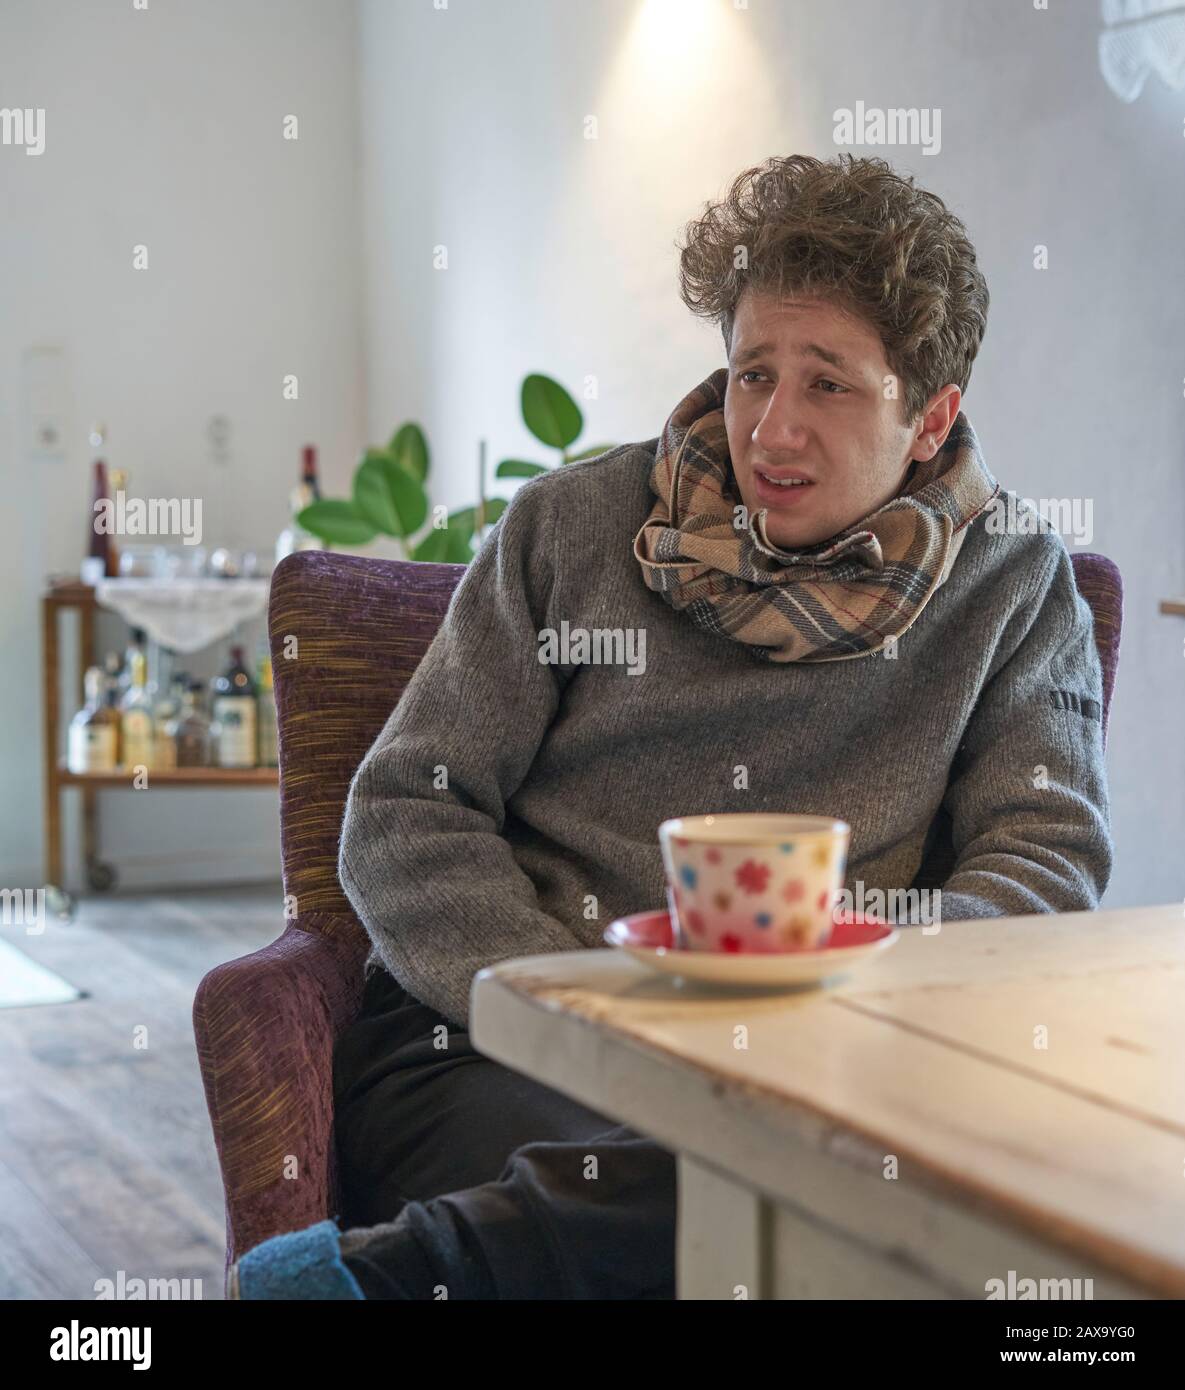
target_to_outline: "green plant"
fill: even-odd
[[[369,448],[355,471],[351,498],[316,500],[296,515],[298,525],[329,544],[365,545],[381,533],[398,539],[405,557],[412,560],[468,564],[476,552],[475,533],[497,520],[507,504],[504,498],[482,498],[478,507],[466,507],[448,514],[445,526],[432,525],[418,542],[411,541],[427,520],[430,503],[425,486],[430,467],[427,439],[419,425],[408,421],[396,431],[386,449]]]
[[[569,393],[555,380],[540,374],[530,374],[524,378],[521,389],[521,406],[523,419],[529,431],[544,444],[561,450],[560,465],[597,456],[613,446],[600,445],[584,449],[579,454],[569,454],[568,449],[581,433],[584,423],[580,409]],[[504,459],[496,466],[495,477],[531,477],[550,470],[548,465],[517,459]]]
[[[497,520],[508,504],[504,498],[486,498],[484,479],[479,473],[479,504],[449,513],[444,526],[432,525],[418,541],[411,540],[426,522],[430,504],[425,486],[429,470],[429,451],[424,433],[419,425],[409,421],[398,428],[386,448],[369,448],[355,471],[351,498],[319,500],[302,509],[295,518],[299,526],[328,543],[355,546],[365,545],[380,533],[397,538],[406,558],[410,560],[468,564],[476,552],[475,536]],[[521,386],[522,417],[529,431],[544,444],[560,450],[561,465],[596,456],[613,446],[599,445],[571,455],[568,451],[585,426],[581,411],[564,386],[542,374],[528,374]],[[504,459],[496,466],[495,477],[530,477],[550,470],[548,465],[518,459]]]

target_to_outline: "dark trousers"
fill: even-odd
[[[674,1299],[676,1172],[674,1155],[653,1141],[479,1054],[464,1031],[409,995],[386,970],[376,969],[367,979],[361,1015],[338,1041],[334,1059],[335,1130],[342,1188],[342,1257],[369,1298]]]

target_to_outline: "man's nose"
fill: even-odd
[[[771,455],[800,453],[807,443],[807,431],[799,416],[797,409],[791,401],[789,392],[779,386],[768,400],[766,407],[753,432],[753,443],[764,453]]]

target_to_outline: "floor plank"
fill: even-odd
[[[6,926],[4,937],[87,993],[74,1003],[0,1010],[0,1299],[93,1298],[97,1278],[201,1278],[204,1298],[221,1298],[225,1246],[222,1189],[191,1028],[193,995],[202,976],[216,964],[256,950],[277,936],[283,923],[280,885],[177,893],[97,895],[82,901],[72,922],[49,920],[40,936]]]

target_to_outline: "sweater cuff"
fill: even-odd
[[[239,1299],[300,1300],[358,1300],[366,1298],[359,1284],[342,1260],[339,1244],[339,1230],[334,1221],[327,1219],[305,1229],[273,1237],[252,1248],[237,1262]]]

